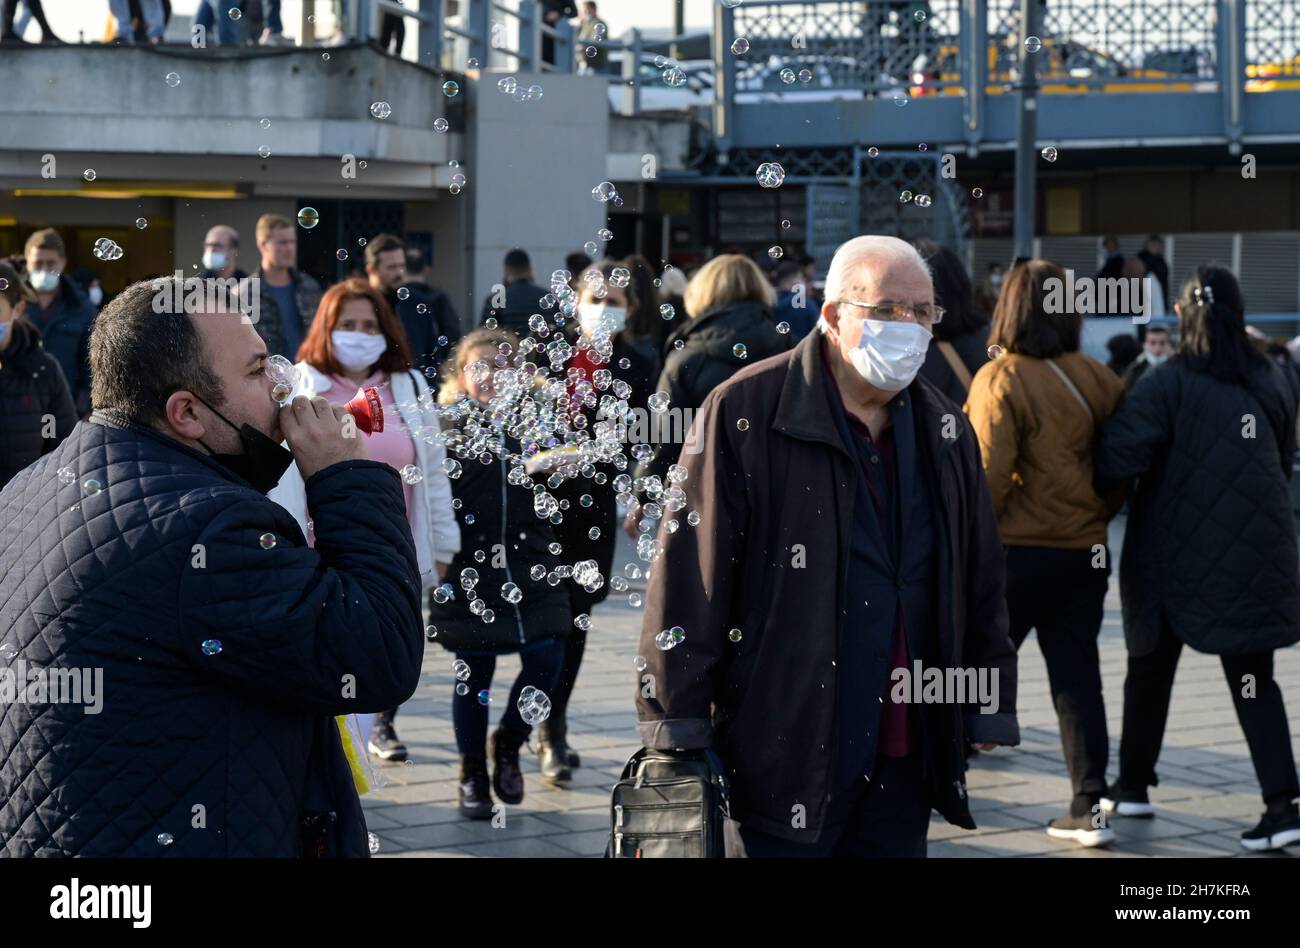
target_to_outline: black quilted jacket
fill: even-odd
[[[98,415],[76,426],[65,443],[0,489],[0,698],[14,670],[49,675],[55,669],[101,670],[97,713],[83,690],[80,703],[0,701],[0,855],[17,856],[158,857],[291,857],[303,855],[303,821],[323,813],[325,855],[367,856],[367,830],[332,714],[385,711],[410,697],[417,683],[422,652],[419,573],[399,479],[391,467],[371,461],[342,462],[318,473],[305,484],[318,542],[310,550],[291,515],[212,460],[149,429],[115,426]],[[65,467],[76,473],[66,484],[55,472]]]
[[[1151,653],[1159,638],[1161,609],[1168,615],[1172,629],[1185,644],[1205,653],[1238,655],[1275,649],[1300,642],[1300,559],[1288,485],[1295,451],[1296,396],[1276,365],[1262,365],[1249,390],[1191,370],[1177,358],[1146,371],[1105,426],[1096,451],[1095,478],[1101,490],[1137,478],[1120,566],[1121,599],[1127,647],[1135,656]]]
[[[69,388],[57,360],[44,350],[39,331],[25,320],[15,320],[9,330],[13,337],[6,349],[0,352],[0,486],[6,483],[19,471],[56,447],[72,430],[77,418]]]

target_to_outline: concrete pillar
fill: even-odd
[[[508,250],[518,246],[530,254],[538,281],[545,286],[550,273],[563,265],[564,257],[594,238],[612,207],[592,199],[592,189],[606,177],[606,155],[609,131],[606,83],[602,78],[572,74],[514,74],[519,86],[543,85],[543,99],[519,102],[496,88],[502,73],[488,73],[472,84],[467,134],[469,191],[459,197],[471,196],[466,243],[475,317],[492,285],[500,281],[502,260]]]

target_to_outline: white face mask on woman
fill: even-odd
[[[612,335],[623,330],[626,322],[626,308],[607,306],[603,303],[580,303],[578,307],[579,324],[582,331],[587,335],[594,335],[599,329],[605,329]]]
[[[905,388],[914,380],[924,361],[932,335],[930,331],[914,322],[903,322],[862,319],[863,331],[858,344],[849,352],[849,359],[861,376],[874,387],[889,391],[899,391]]]
[[[346,371],[356,373],[367,371],[388,350],[388,342],[383,334],[370,334],[352,331],[337,330],[331,333],[331,340],[334,356]]]

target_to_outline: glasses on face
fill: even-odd
[[[873,304],[850,300],[837,300],[837,304],[855,306],[870,313],[868,318],[891,322],[903,322],[911,320],[924,327],[928,327],[940,323],[946,311],[943,307],[930,303],[912,304],[889,302]]]

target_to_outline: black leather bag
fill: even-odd
[[[630,757],[611,793],[611,834],[606,856],[610,858],[724,858],[723,823],[730,816],[727,780],[718,756],[709,750],[665,752],[643,748]]]

